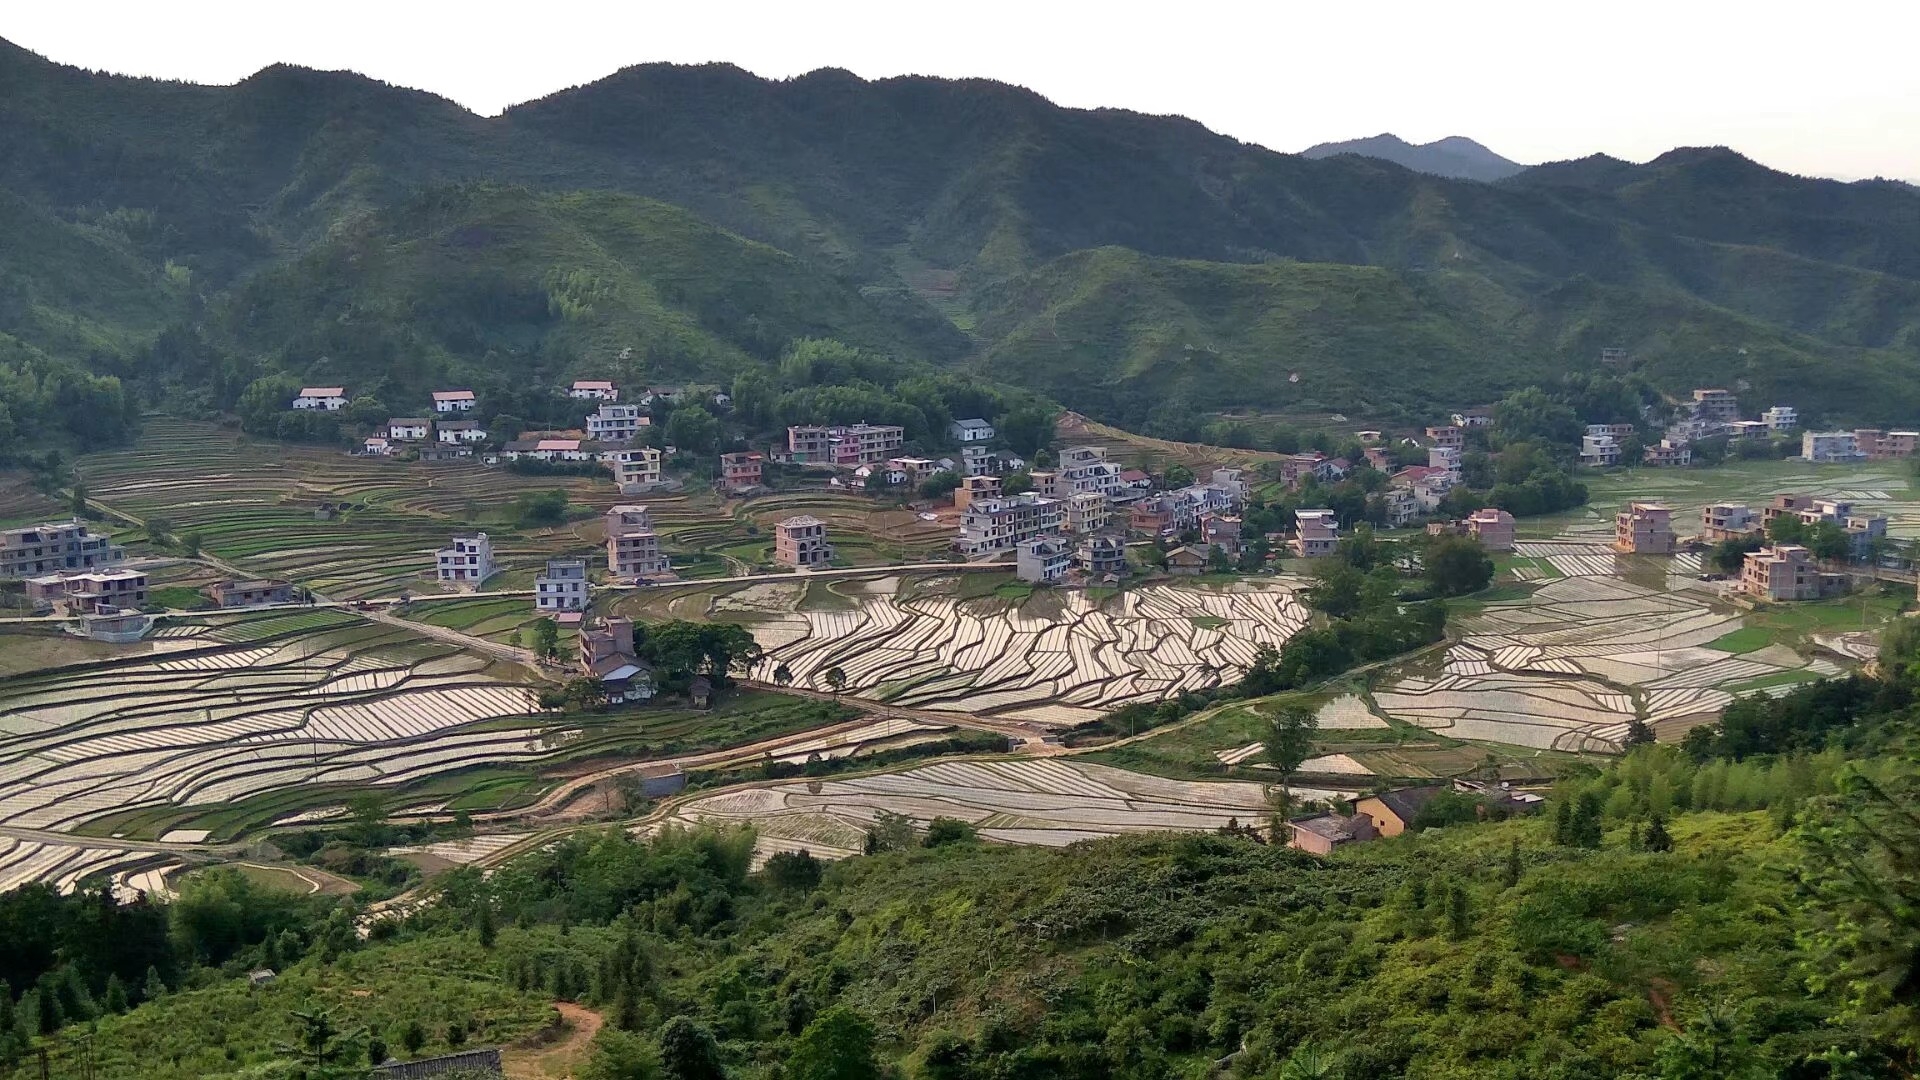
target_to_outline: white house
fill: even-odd
[[[431,430],[431,422],[424,418],[391,418],[387,425],[387,438],[396,441],[422,441],[428,438]]]
[[[363,445],[363,452],[368,455],[383,456],[389,456],[395,451],[387,438],[376,436],[365,438]]]
[[[450,420],[436,423],[436,431],[439,443],[451,445],[472,444],[486,441],[488,435],[476,420]]]
[[[1838,462],[1864,460],[1865,456],[1859,448],[1856,435],[1849,431],[1805,432],[1802,437],[1802,459],[1811,462]]]
[[[630,441],[637,436],[640,428],[651,424],[651,418],[643,414],[639,405],[610,403],[600,404],[595,412],[585,416],[585,427],[589,439],[597,441],[620,442]]]
[[[582,400],[618,401],[619,391],[612,381],[598,380],[575,380],[569,389],[568,393],[570,398]]]
[[[993,439],[996,430],[984,419],[971,418],[956,421],[950,425],[949,432],[956,441],[962,444],[984,442]]]
[[[551,559],[547,561],[545,571],[535,578],[536,609],[541,612],[584,611],[588,602],[588,584],[585,560],[577,559]]]
[[[473,390],[456,390],[438,391],[431,393],[435,410],[437,414],[463,413],[472,411],[477,403]]]
[[[346,406],[348,400],[343,387],[308,387],[301,390],[299,394],[293,401],[292,408],[298,410],[309,410],[338,411]]]
[[[443,582],[462,583],[477,586],[494,572],[489,537],[485,532],[455,534],[451,545],[436,552],[437,579]]]

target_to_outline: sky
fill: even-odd
[[[61,62],[107,71],[228,84],[274,62],[352,71],[440,94],[484,115],[639,63],[727,61],[773,79],[836,66],[870,79],[905,74],[991,78],[1026,86],[1063,105],[1184,115],[1239,139],[1283,151],[1389,131],[1415,142],[1465,134],[1522,163],[1562,160],[1599,152],[1641,162],[1679,145],[1728,145],[1772,167],[1808,175],[1920,179],[1920,65],[1911,58],[1920,30],[1920,4],[1907,0],[1831,0],[1817,5],[1756,0],[1611,0],[1603,4],[1285,0],[1169,3],[975,0],[935,4],[869,0],[515,3],[340,0],[298,6],[225,0],[62,3],[0,4],[0,36]]]

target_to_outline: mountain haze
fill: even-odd
[[[1301,152],[1304,157],[1318,159],[1347,154],[1386,160],[1417,172],[1450,178],[1491,182],[1505,179],[1524,170],[1526,166],[1510,160],[1469,138],[1453,136],[1423,144],[1411,144],[1390,132],[1373,137],[1317,144]]]
[[[986,81],[910,77],[869,81],[833,69],[773,82],[728,65],[644,65],[483,119],[443,99],[356,76],[275,65],[231,87],[193,86],[85,72],[0,44],[0,223],[0,364],[70,365],[122,377],[151,398],[227,408],[250,380],[272,374],[381,386],[399,400],[447,379],[552,380],[580,374],[722,380],[776,358],[794,337],[833,337],[899,358],[985,374],[1117,423],[1226,408],[1343,410],[1411,421],[1589,365],[1601,346],[1624,346],[1665,389],[1729,381],[1757,408],[1778,399],[1835,420],[1892,423],[1920,410],[1920,195],[1907,185],[1809,180],[1774,172],[1723,149],[1678,150],[1644,166],[1598,158],[1533,168],[1496,183],[1447,179],[1352,153],[1318,159],[1242,144],[1186,119],[1059,107],[1026,90]]]

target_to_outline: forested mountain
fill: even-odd
[[[984,81],[899,78],[868,82],[838,70],[771,82],[730,66],[643,66],[482,119],[445,100],[352,75],[274,66],[230,87],[194,86],[84,72],[0,45],[0,405],[0,435],[56,434],[70,400],[128,398],[228,409],[255,378],[383,380],[396,401],[447,378],[551,379],[581,373],[721,381],[777,358],[794,337],[829,337],[911,361],[984,373],[1122,425],[1228,407],[1333,409],[1411,421],[1589,364],[1601,346],[1625,346],[1667,390],[1730,381],[1757,407],[1785,400],[1821,421],[1909,422],[1920,401],[1920,194],[1906,184],[1809,180],[1769,171],[1727,150],[1678,150],[1644,166],[1598,158],[1533,168],[1495,184],[1452,180],[1349,154],[1316,160],[1239,143],[1185,119],[1060,108],[1026,90]]]
[[[1417,172],[1463,180],[1498,181],[1522,172],[1527,167],[1502,156],[1474,140],[1460,136],[1453,136],[1422,144],[1412,144],[1390,132],[1376,136],[1316,144],[1301,152],[1303,156],[1316,159],[1349,154],[1386,160]]]

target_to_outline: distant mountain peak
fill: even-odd
[[[1412,144],[1392,133],[1383,133],[1374,137],[1317,144],[1301,152],[1307,158],[1326,158],[1343,153],[1389,161],[1413,171],[1451,178],[1490,182],[1504,179],[1522,171],[1525,166],[1504,157],[1471,138],[1455,135],[1423,144]]]

